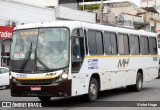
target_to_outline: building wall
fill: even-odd
[[[4,66],[8,66],[9,61],[8,63],[9,60],[9,58],[8,60],[9,56],[3,56],[6,58],[2,59],[1,60],[2,56],[1,57],[2,49],[2,44],[5,46],[5,53],[10,53],[10,41],[9,40],[2,43],[0,45],[0,67],[3,65],[4,67],[3,63],[4,64],[6,65]],[[2,41],[1,39],[0,41]]]
[[[76,3],[69,3],[67,4],[60,4],[60,6],[61,6],[73,9],[77,10],[78,8],[78,4]]]
[[[76,10],[78,9],[78,4],[77,0],[59,0],[59,6],[61,6],[69,8]]]
[[[159,35],[160,33],[160,22],[157,22],[157,26],[156,30]]]
[[[151,28],[152,27],[154,26],[155,28],[155,33],[156,31],[158,35],[160,32],[160,14],[157,13],[147,12],[144,14],[144,18],[145,22],[149,23],[150,25],[150,31],[152,31]]]
[[[44,7],[50,7],[54,8],[52,7],[63,6],[69,8],[76,9],[77,11],[78,7],[77,9],[78,5],[77,0],[13,0],[15,1],[23,3],[37,6]]]
[[[119,2],[107,3],[106,6],[108,6],[111,10],[111,12],[116,14],[123,13],[134,15],[135,15],[139,12],[143,12],[144,10],[140,8],[133,3],[128,1],[123,1],[125,2]]]
[[[160,14],[156,13],[148,12],[144,14],[144,18],[145,22],[149,23],[150,24],[149,27],[149,31],[152,31],[153,33],[153,31],[157,33],[158,37],[158,46],[160,49]],[[154,29],[156,30],[151,30]]]
[[[11,1],[15,1],[19,2],[33,5],[38,6],[44,7],[51,6],[58,6],[59,0],[13,0]]]
[[[116,20],[116,24],[119,25],[126,26],[130,28],[141,29],[146,27],[143,26],[147,24],[144,23],[144,21],[142,17],[142,13],[143,13],[146,11],[141,8],[132,3],[133,2],[124,1],[124,2],[108,3],[104,6],[108,6],[110,9],[110,13],[111,13],[115,14]],[[108,19],[110,17],[109,15]]]
[[[160,4],[160,0],[141,0],[141,6],[144,7],[152,7],[156,5],[157,6],[159,6]]]
[[[55,20],[55,13],[54,9],[43,8],[41,7],[29,5],[21,4],[22,3],[10,2],[5,0],[4,2],[4,0],[0,0],[0,10],[1,16],[0,14],[0,19],[4,20],[8,20],[16,22],[27,23],[35,22],[50,21]]]
[[[111,9],[111,13],[114,13],[118,15],[118,14],[123,13],[127,14],[136,15],[137,11],[138,10],[134,10],[136,9],[134,8],[130,6],[131,7],[125,7],[113,8]]]
[[[56,20],[60,20],[58,19],[63,20],[72,20],[76,21],[74,20],[79,21],[88,22],[92,23],[96,23],[96,17],[95,13],[91,13],[77,10],[75,10],[68,8],[60,6],[56,9]]]

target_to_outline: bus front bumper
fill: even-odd
[[[46,85],[24,85],[15,83],[11,81],[10,81],[11,83],[10,84],[11,96],[16,97],[36,97],[43,96],[58,97],[65,97],[63,96],[67,97],[71,96],[71,87],[72,81],[70,80],[64,80],[64,81],[57,83]]]

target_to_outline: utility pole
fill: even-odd
[[[155,33],[157,29],[157,22],[158,21],[154,20],[154,25],[155,31],[154,29]],[[157,6],[156,1],[156,0],[155,1],[155,9],[157,10],[156,4]]]
[[[83,12],[84,10],[84,0],[83,1]]]
[[[100,15],[100,24],[104,23],[103,22],[103,0],[101,0],[101,4],[100,13],[101,17]]]

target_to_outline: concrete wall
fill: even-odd
[[[156,24],[156,31],[159,35],[160,31],[160,14],[156,13],[148,12],[144,14],[144,20],[145,22],[150,24],[150,28],[151,26],[155,26],[155,22]]]
[[[159,6],[160,4],[160,0],[141,0],[141,6],[144,7],[152,7],[156,5],[157,6]]]
[[[14,2],[10,2],[5,0],[0,0],[0,10],[1,16],[0,14],[0,19],[7,20],[16,21],[14,22],[28,23],[35,22],[50,21],[55,20],[55,11],[54,9],[50,9],[39,7],[34,6],[30,5],[23,4]]]
[[[59,0],[13,0],[11,1],[16,1],[27,4],[38,6],[44,7],[51,6],[58,6]]]
[[[90,13],[82,11],[75,10],[68,8],[60,6],[56,9],[56,19],[70,20],[81,21],[93,23],[96,23],[96,17],[95,13]]]

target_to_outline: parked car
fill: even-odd
[[[0,67],[0,87],[3,87],[1,88],[6,89],[9,85],[9,69],[6,67]]]

